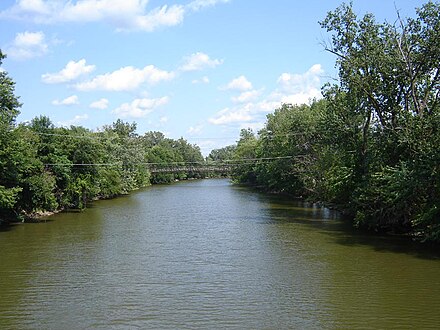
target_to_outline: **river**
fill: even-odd
[[[279,196],[270,196],[245,188],[231,185],[227,179],[214,179],[153,186],[116,199],[95,202],[90,209],[80,213],[62,213],[49,217],[45,223],[16,225],[0,233],[0,329],[341,329],[440,328],[440,255],[400,238],[373,236],[352,230],[332,211]]]

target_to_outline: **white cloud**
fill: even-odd
[[[60,71],[56,73],[47,73],[42,75],[42,81],[49,84],[63,83],[68,82],[74,80],[83,75],[90,73],[95,70],[95,65],[86,65],[86,59],[82,59],[77,62],[73,61],[69,61],[66,66]]]
[[[88,119],[90,117],[86,114],[82,114],[84,115],[77,115],[73,118],[69,120],[65,121],[61,121],[57,122],[57,124],[64,127],[68,127],[72,125],[77,125],[84,121]]]
[[[300,74],[282,73],[278,80],[278,83],[283,91],[292,94],[292,93],[303,94],[308,93],[308,91],[320,88],[321,84],[321,77],[324,72],[320,64],[314,64],[306,73]]]
[[[206,76],[203,77],[199,79],[196,79],[191,82],[194,84],[209,84],[210,82],[209,78]]]
[[[201,52],[197,52],[189,56],[184,59],[184,63],[180,68],[180,70],[185,71],[198,71],[203,70],[207,68],[213,68],[223,63],[223,60],[216,59],[212,59],[206,54]]]
[[[235,106],[221,110],[207,121],[214,125],[225,125],[236,126],[240,128],[246,128],[248,127],[259,128],[263,127],[267,114],[272,112],[284,103],[299,104],[309,103],[311,100],[320,98],[321,77],[323,72],[321,65],[316,64],[304,73],[300,74],[283,73],[279,78],[277,82],[279,87],[264,97],[261,96],[264,89],[258,90],[254,90],[251,83],[243,75],[233,80],[222,89],[229,90],[237,90],[242,92],[238,96],[232,97],[232,101],[236,103]]]
[[[127,24],[127,28],[121,28],[118,30],[140,30],[148,32],[151,32],[162,26],[174,26],[179,24],[183,21],[185,12],[183,7],[178,5],[174,5],[169,7],[165,5],[160,8],[157,8],[145,15],[136,16],[134,21],[131,22],[131,24]]]
[[[256,100],[260,96],[264,89],[257,90],[253,89],[252,83],[243,75],[240,76],[232,80],[226,85],[219,88],[220,90],[224,90],[236,92],[240,92],[239,94],[231,97],[231,100],[235,103],[248,103]]]
[[[104,22],[110,24],[120,31],[143,31],[150,32],[162,27],[174,26],[180,24],[184,19],[187,12],[198,11],[206,7],[213,6],[219,3],[225,3],[229,1],[225,0],[196,0],[186,5],[164,5],[154,8],[147,8],[149,0],[80,0],[76,1],[66,0],[17,0],[16,4],[0,13],[0,17],[4,17],[29,21],[39,24],[51,24],[71,22],[71,23],[92,22]]]
[[[203,126],[202,125],[199,125],[195,126],[191,126],[187,131],[188,134],[191,135],[197,135],[201,133],[203,128]]]
[[[258,98],[262,91],[260,90],[249,90],[251,91],[246,91],[242,92],[239,96],[233,97],[232,96],[232,101],[236,103],[244,103],[248,102],[253,101]]]
[[[70,106],[79,104],[79,101],[77,95],[73,95],[61,100],[55,99],[57,100],[52,101],[52,104],[56,106]]]
[[[165,116],[164,116],[160,118],[159,121],[161,123],[167,123],[169,120],[169,118]]]
[[[311,100],[315,99],[319,99],[322,97],[321,90],[316,88],[312,88],[305,91],[299,92],[292,94],[288,94],[276,93],[276,92],[272,94],[272,97],[279,100],[279,103],[294,104],[299,104],[297,105],[304,104],[309,104]]]
[[[314,99],[319,99],[322,97],[321,90],[322,83],[321,82],[321,76],[325,73],[320,64],[316,64],[304,73],[300,74],[285,73],[281,74],[278,80],[279,89],[275,90],[270,96],[271,100],[275,100],[281,103],[300,104],[307,104]]]
[[[183,20],[184,10],[182,6],[162,6],[149,11],[147,9],[148,0],[83,0],[74,2],[69,0],[18,0],[14,6],[0,13],[1,16],[30,21],[40,24],[50,24],[72,22],[72,23],[83,22],[106,22],[114,26],[119,30],[137,30],[152,31],[162,25],[168,26],[178,24]]]
[[[107,21],[112,22],[115,20],[121,19],[121,24],[124,24],[126,19],[141,16],[145,10],[147,1],[141,0],[84,0],[73,3],[70,1],[60,1],[58,7],[60,10],[58,17],[51,17],[53,21],[61,20],[59,21],[78,22],[92,22],[109,20]]]
[[[273,100],[263,100],[257,103],[257,112],[263,113],[267,114],[272,112],[276,109],[279,108],[282,104],[282,102],[277,100],[271,101]]]
[[[42,0],[21,0],[17,1],[17,7],[24,11],[31,12],[39,14],[48,14],[50,10],[49,4]]]
[[[7,47],[6,52],[9,57],[15,59],[21,60],[25,60],[44,55],[48,52],[48,45],[45,39],[45,35],[42,31],[36,32],[29,32],[28,31],[21,33],[17,33],[15,38],[11,46]]]
[[[214,125],[239,125],[240,128],[255,127],[262,127],[266,119],[266,115],[282,105],[279,101],[261,100],[257,102],[248,102],[243,104],[239,104],[231,108],[226,108],[216,113],[216,115],[207,120],[208,122]]]
[[[77,90],[84,91],[102,90],[109,91],[129,91],[138,88],[142,83],[155,84],[161,81],[166,81],[175,78],[175,73],[161,70],[150,64],[142,69],[135,68],[131,66],[124,67],[113,72],[100,75],[89,81],[74,85]]]
[[[219,3],[227,3],[231,1],[229,0],[195,0],[191,2],[186,6],[191,10],[194,11],[198,11],[207,7],[214,6]]]
[[[108,108],[109,104],[109,101],[105,98],[101,98],[101,99],[91,103],[89,106],[91,108],[95,109],[99,109],[103,110]]]
[[[131,103],[124,103],[119,107],[112,111],[112,113],[122,118],[128,118],[126,117],[136,118],[140,118],[144,117],[153,111],[158,107],[166,104],[170,101],[168,97],[163,97],[156,99],[150,99],[146,98],[138,99],[133,100]]]
[[[224,87],[220,88],[224,90],[229,90],[246,91],[250,90],[253,88],[252,84],[246,77],[242,75],[234,79],[230,82]]]
[[[252,120],[253,118],[250,112],[249,108],[244,107],[242,108],[233,108],[235,109],[226,108],[218,112],[215,117],[208,119],[211,124],[218,125],[224,125],[234,123],[247,122]]]

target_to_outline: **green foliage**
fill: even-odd
[[[111,125],[105,126],[101,132],[94,132],[82,127],[56,128],[47,116],[36,117],[28,124],[15,125],[15,119],[19,112],[20,104],[14,94],[14,83],[3,70],[0,75],[0,220],[4,221],[30,214],[66,208],[84,209],[90,201],[99,198],[107,198],[126,193],[154,182],[169,182],[174,180],[198,176],[194,173],[185,173],[171,174],[161,178],[151,177],[147,162],[152,161],[164,163],[204,161],[199,148],[182,139],[177,140],[167,139],[159,132],[150,132],[141,137],[136,133],[136,124],[118,120]],[[0,51],[0,64],[4,57]]]
[[[99,191],[98,187],[95,183],[95,178],[90,174],[81,174],[83,173],[77,175],[69,182],[66,193],[68,197],[69,204],[67,206],[70,208],[79,209],[83,209],[87,207],[87,202],[93,199],[93,197],[98,195]]]
[[[18,99],[14,94],[15,84],[12,79],[8,77],[7,72],[3,71],[0,71],[0,131],[6,130],[11,128],[15,121],[15,120],[19,113],[19,109],[21,105]],[[0,65],[2,64],[3,60],[6,56],[0,51]]]
[[[236,151],[236,147],[235,145],[231,145],[219,149],[215,149],[211,151],[207,158],[208,163],[209,162],[219,162],[230,161],[234,157],[235,149]]]
[[[261,160],[254,162],[249,162],[239,166],[233,173],[233,179],[238,182],[251,184],[266,188],[271,191],[288,193],[298,196],[307,196],[309,190],[313,189],[314,181],[307,180],[311,177],[308,173],[311,169],[311,165],[315,157],[314,142],[318,140],[317,123],[322,110],[325,106],[324,101],[319,101],[310,106],[305,105],[295,106],[284,104],[272,114],[268,114],[266,126],[255,136],[251,130],[242,130],[233,158],[239,160],[256,158]]]
[[[380,171],[371,174],[367,183],[363,186],[359,186],[355,194],[355,200],[357,212],[354,219],[355,225],[360,226],[367,227],[378,230],[391,228],[396,229],[407,227],[410,223],[409,217],[412,212],[411,208],[415,207],[420,204],[417,202],[418,195],[411,179],[413,174],[403,164],[400,168],[392,167],[386,167]]]
[[[430,242],[428,241],[436,242],[440,242],[440,225],[439,221],[440,215],[440,208],[437,203],[429,208],[420,213],[413,222],[413,224],[416,230],[415,235],[420,238],[423,242]]]
[[[31,212],[48,210],[46,211],[53,211],[57,209],[58,205],[55,194],[54,195],[56,181],[54,177],[51,173],[47,172],[43,172],[26,178],[23,182],[23,196],[22,198],[21,207],[27,211]]]
[[[331,13],[319,24],[331,34],[331,42],[325,49],[336,56],[336,64],[339,70],[339,85],[325,85],[323,89],[324,100],[301,106],[284,105],[268,116],[266,125],[256,137],[243,131],[234,157],[277,157],[290,156],[292,161],[274,161],[249,164],[240,167],[234,175],[235,180],[259,185],[274,191],[284,191],[335,206],[352,217],[356,226],[381,231],[410,234],[424,241],[440,241],[440,154],[438,150],[440,143],[440,45],[440,4],[431,1],[417,10],[417,17],[406,19],[398,18],[395,25],[387,23],[377,23],[370,13],[359,19],[354,12],[351,4],[343,4]]]
[[[240,161],[237,166],[234,170],[232,174],[233,179],[237,182],[241,183],[252,184],[256,184],[255,165],[251,163],[247,164],[247,160],[257,158],[257,153],[258,141],[254,133],[251,129],[242,129],[240,133],[240,138],[237,144],[234,154],[233,160]]]
[[[196,163],[203,162],[204,160],[199,147],[195,145],[190,144],[182,138],[175,140],[166,138],[161,132],[148,132],[142,137],[142,141],[145,151],[145,162],[150,164],[158,168],[172,164],[177,165],[182,165],[188,163]],[[191,172],[183,172],[179,173],[160,173],[152,174],[150,179],[151,183],[169,183],[178,180],[201,177],[199,173]]]
[[[18,187],[11,188],[7,188],[3,186],[0,185],[0,214],[4,215],[9,213],[14,209],[17,202],[18,196],[22,189]],[[5,219],[0,218],[0,222]]]
[[[346,166],[343,162],[341,158],[339,158],[340,154],[335,154],[331,148],[322,148],[322,154],[313,165],[316,170],[317,176],[315,177],[315,191],[314,189],[313,199],[326,202],[327,204],[335,206],[340,209],[349,214],[354,213],[349,202],[352,198],[353,191],[356,187],[355,177],[352,168]]]
[[[436,240],[440,220],[436,211],[438,200],[438,147],[439,137],[438,128],[440,73],[440,51],[438,43],[440,36],[440,4],[429,2],[417,11],[418,18],[404,20],[399,17],[398,25],[376,23],[373,16],[369,14],[360,19],[354,14],[351,5],[343,5],[328,15],[321,25],[332,33],[332,44],[326,48],[336,55],[339,69],[340,86],[328,87],[326,96],[332,116],[326,118],[340,123],[334,132],[335,151],[341,156],[342,164],[336,167],[336,173],[341,168],[348,168],[351,179],[345,182],[347,191],[353,192],[340,200],[343,207],[355,215],[354,219],[355,225],[380,230],[415,233],[426,240]],[[338,186],[329,182],[328,187]]]

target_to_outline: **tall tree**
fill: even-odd
[[[6,218],[14,209],[16,204],[19,192],[22,190],[18,185],[17,178],[17,173],[14,168],[15,166],[14,162],[20,160],[20,155],[18,155],[15,146],[16,141],[12,135],[16,118],[18,116],[21,105],[18,98],[14,93],[15,89],[15,83],[8,75],[6,71],[0,69],[0,222]],[[0,67],[6,57],[0,50]]]
[[[340,191],[350,191],[345,204],[355,213],[355,224],[381,230],[405,230],[422,232],[424,238],[440,236],[439,185],[438,165],[439,155],[432,147],[433,141],[439,141],[440,53],[440,4],[430,1],[417,10],[417,17],[404,20],[399,16],[396,24],[377,23],[371,13],[359,18],[355,15],[351,4],[344,4],[328,14],[320,25],[332,34],[331,43],[326,49],[337,56],[336,62],[339,69],[340,85],[327,87],[326,94],[332,114],[329,118],[341,120],[336,135],[345,136],[347,145],[352,149],[353,157],[343,157],[348,160],[346,175],[351,179],[340,181],[346,187]],[[350,153],[347,148],[343,153]]]

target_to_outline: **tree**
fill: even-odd
[[[16,117],[20,114],[19,109],[21,106],[18,97],[15,96],[14,92],[15,88],[15,84],[13,80],[9,78],[6,71],[0,71],[0,130],[6,130],[11,129],[15,122]],[[6,57],[0,50],[0,67]]]
[[[260,131],[260,150],[259,157],[266,158],[280,158],[264,162],[257,167],[257,179],[258,183],[267,187],[273,191],[284,192],[293,194],[297,196],[306,196],[308,193],[304,190],[312,188],[304,183],[309,180],[307,172],[310,167],[310,163],[314,160],[313,147],[315,141],[316,129],[316,123],[318,116],[317,110],[318,106],[299,105],[283,104],[280,108],[275,110],[273,114],[267,115],[267,122],[265,128]]]
[[[256,175],[254,169],[254,164],[248,163],[250,159],[257,158],[258,140],[254,133],[251,129],[242,129],[240,133],[240,138],[237,144],[234,155],[233,160],[239,165],[233,170],[232,175],[233,180],[239,183],[256,184]]]
[[[399,25],[395,26],[388,23],[376,23],[372,14],[365,15],[362,19],[358,19],[354,13],[351,5],[344,4],[329,14],[320,25],[332,34],[332,43],[325,48],[337,56],[336,63],[339,68],[340,87],[337,93],[344,93],[351,111],[358,116],[362,141],[359,152],[362,162],[362,171],[366,173],[368,165],[368,141],[372,132],[386,136],[391,145],[386,145],[389,161],[398,164],[401,156],[407,153],[405,146],[397,144],[397,137],[405,128],[407,121],[419,116],[432,115],[438,106],[440,91],[440,47],[438,41],[440,33],[440,5],[430,2],[417,10],[418,18],[405,21],[399,17]],[[334,87],[330,87],[329,93],[334,93]]]
[[[403,20],[398,14],[396,24],[377,23],[372,13],[358,18],[354,12],[351,4],[343,4],[331,13],[319,24],[331,34],[331,41],[324,47],[336,57],[336,65],[339,71],[339,80],[337,84],[327,84],[323,89],[324,100],[312,102],[310,106],[298,106],[284,105],[268,116],[266,125],[259,133],[258,139],[248,131],[242,131],[234,157],[273,157],[292,156],[294,161],[250,164],[241,166],[233,175],[237,181],[260,185],[271,190],[286,191],[335,206],[351,217],[355,225],[374,230],[409,234],[426,241],[440,241],[440,154],[438,150],[440,143],[440,42],[440,4],[431,1],[417,10],[417,17]]]
[[[14,170],[14,160],[20,159],[20,155],[17,155],[14,146],[16,142],[11,134],[14,128],[14,124],[19,112],[21,105],[18,98],[14,95],[15,85],[12,79],[8,77],[6,71],[0,71],[0,221],[4,220],[14,211],[21,189],[18,185],[17,178],[17,174]],[[0,66],[6,57],[0,50]]]
[[[218,149],[213,149],[208,156],[207,159],[208,162],[221,162],[225,161],[230,160],[233,158],[236,148],[236,145],[231,145]]]
[[[133,122],[131,124],[127,122],[122,121],[121,119],[116,119],[118,120],[111,125],[112,126],[106,127],[105,128],[105,129],[110,130],[114,132],[121,138],[130,138],[135,137],[137,136],[136,132],[137,124]]]
[[[334,181],[342,184],[345,200],[345,205],[353,213],[355,224],[379,230],[387,230],[417,232],[425,239],[439,240],[440,230],[438,203],[439,197],[438,152],[432,148],[433,141],[439,141],[438,125],[440,88],[440,50],[438,41],[440,37],[440,4],[429,2],[417,10],[417,18],[403,19],[399,17],[396,25],[376,22],[373,15],[369,14],[360,19],[354,14],[351,4],[344,4],[328,15],[320,25],[332,34],[331,43],[326,49],[337,56],[336,62],[339,69],[340,86],[327,86],[326,93],[331,112],[328,116],[339,129],[334,132],[339,140],[346,139],[345,147],[341,143],[339,149],[343,162],[336,169],[337,176],[345,179]],[[337,170],[346,167],[344,171]]]

